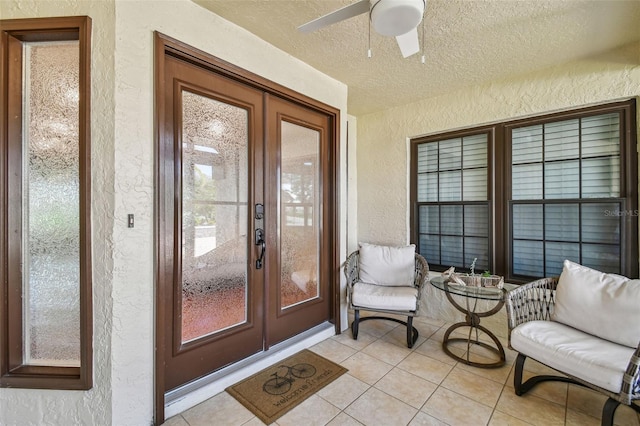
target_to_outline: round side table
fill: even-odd
[[[429,280],[433,286],[445,292],[447,298],[454,307],[465,315],[465,321],[456,323],[449,327],[445,333],[442,344],[443,351],[449,356],[463,363],[480,368],[495,368],[503,366],[506,358],[504,349],[498,338],[489,330],[480,324],[481,318],[491,316],[498,312],[504,305],[506,292],[505,288],[464,286],[449,283],[447,278],[441,277],[436,277]],[[497,356],[498,361],[486,363],[471,360],[469,355],[472,344],[480,346]],[[449,344],[464,341],[467,345],[466,357],[462,357],[454,354],[449,349]],[[481,312],[476,311],[478,300],[485,300],[494,301],[495,305],[492,309]],[[450,338],[451,332],[462,327],[469,327],[469,334],[467,338]],[[478,340],[478,330],[482,331],[493,341],[494,345]],[[458,303],[452,295],[462,296],[465,300],[465,307]],[[472,333],[475,329],[475,339]]]

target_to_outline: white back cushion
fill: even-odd
[[[390,286],[414,286],[415,259],[415,244],[399,247],[382,246],[364,243],[360,243],[359,254],[359,277],[362,282],[370,284]]]
[[[636,347],[640,341],[640,280],[631,280],[623,276],[605,273],[565,260],[556,291],[556,304],[551,319],[607,340],[630,347]]]

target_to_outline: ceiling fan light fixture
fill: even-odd
[[[376,3],[372,4],[370,13],[371,23],[377,33],[387,36],[397,36],[405,34],[418,26],[422,19],[425,5],[425,0],[378,0]]]

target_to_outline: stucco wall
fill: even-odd
[[[153,31],[158,31],[220,58],[341,110],[341,159],[345,155],[347,87],[188,0],[70,0],[66,1],[4,0],[0,2],[0,19],[55,16],[88,15],[93,19],[92,52],[92,122],[94,301],[94,388],[87,392],[0,389],[0,424],[51,424],[142,425],[151,423],[153,415],[154,334],[153,217],[153,141]],[[127,229],[126,220],[128,213],[135,213],[135,228]],[[342,242],[347,217],[341,214]],[[341,194],[346,194],[346,182],[341,182]],[[344,242],[341,246],[341,258],[346,257]]]
[[[358,241],[400,245],[409,242],[409,139],[418,136],[528,116],[640,96],[640,44],[635,44],[598,57],[579,61],[523,76],[517,79],[493,83],[387,110],[358,117],[357,176],[358,194]],[[449,321],[460,321],[462,316],[449,307],[441,292],[428,285],[422,313]],[[491,328],[501,335],[506,335],[506,321],[502,315],[485,322],[495,324]]]
[[[113,55],[115,43],[114,25],[115,3],[102,1],[0,1],[0,19],[89,15],[92,19],[92,62],[91,66],[92,80],[91,88],[92,176],[93,289],[94,335],[94,387],[87,392],[13,389],[0,389],[0,425],[80,424],[103,424],[111,418],[111,358],[110,347],[112,319],[111,276],[113,267],[112,256],[113,201],[114,105],[114,70]]]
[[[116,75],[115,216],[114,239],[117,243],[114,249],[114,269],[113,402],[113,425],[140,424],[151,419],[153,403],[153,241],[152,236],[153,196],[153,31],[155,30],[313,98],[342,109],[342,128],[346,128],[346,87],[277,49],[244,30],[212,14],[188,0],[169,1],[118,1],[116,9]],[[128,213],[136,213],[136,229],[128,229],[125,222]]]

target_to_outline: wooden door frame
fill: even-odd
[[[332,229],[328,230],[331,241],[340,242],[340,205],[339,176],[340,154],[340,113],[339,109],[318,101],[264,78],[156,31],[154,37],[154,155],[155,159],[154,174],[155,195],[154,200],[154,254],[155,290],[154,306],[155,310],[154,381],[154,424],[161,424],[164,420],[164,349],[166,344],[170,344],[163,332],[162,322],[167,314],[162,303],[157,302],[163,299],[166,290],[158,284],[158,277],[166,276],[167,272],[160,269],[167,250],[174,248],[163,245],[160,239],[160,231],[164,224],[160,223],[160,211],[164,204],[163,195],[159,193],[159,165],[161,148],[165,130],[161,127],[163,123],[167,106],[164,102],[165,76],[164,61],[166,55],[180,59],[239,82],[327,115],[329,119],[330,133],[331,157],[329,163],[332,184],[327,198],[330,205]],[[331,299],[331,321],[334,325],[336,334],[340,334],[340,253],[339,244],[331,244],[329,284]]]

